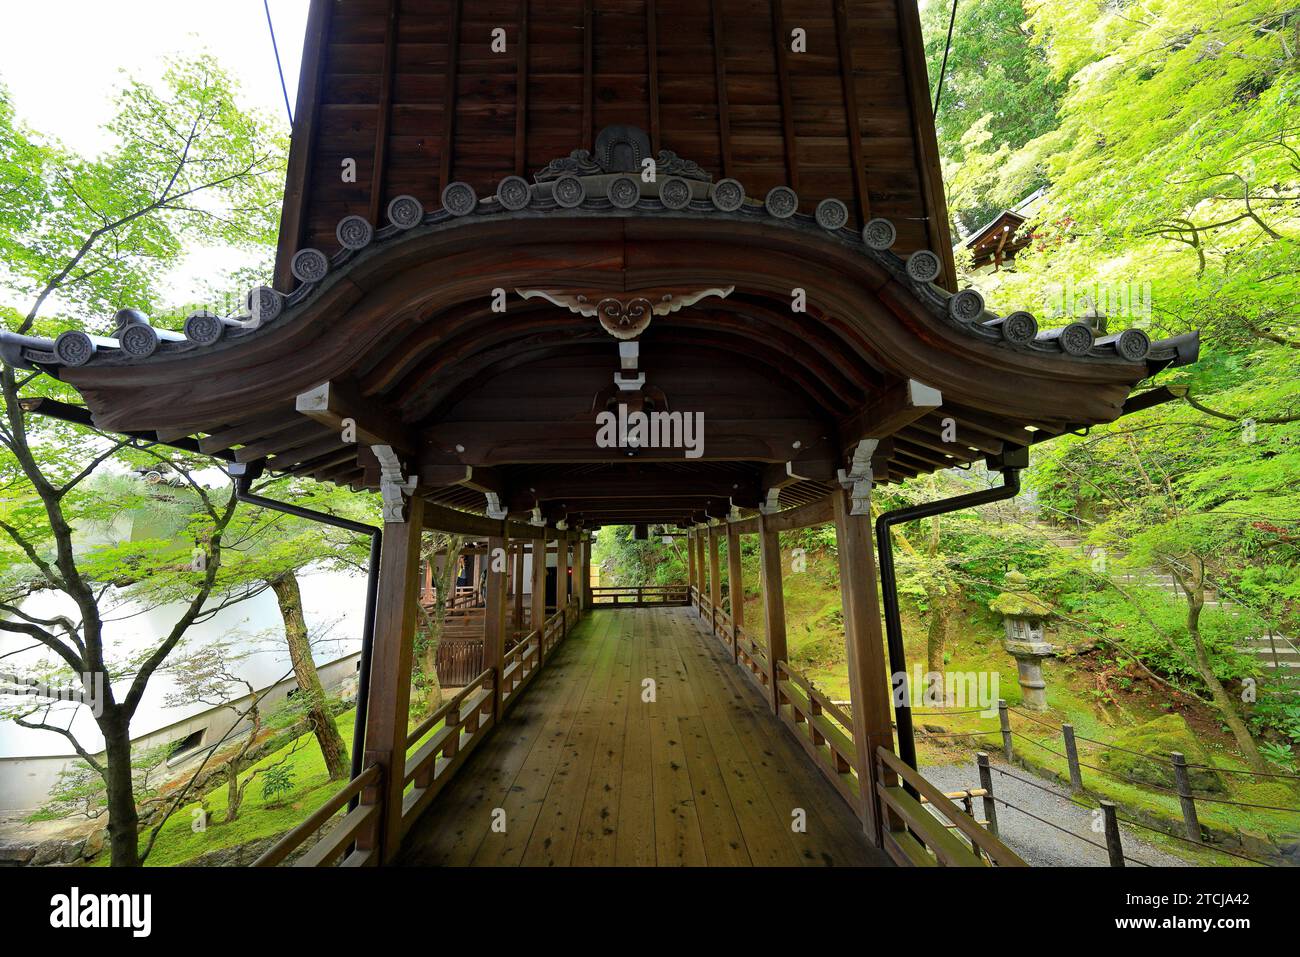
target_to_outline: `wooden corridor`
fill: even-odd
[[[706,638],[686,608],[637,608],[602,611],[583,618],[502,723],[408,833],[398,864],[419,865],[597,866],[602,865],[885,865],[890,859],[868,843],[855,816],[717,642]],[[806,832],[797,834],[791,827],[796,807],[806,811]],[[655,702],[642,702],[643,680],[655,679]],[[505,810],[505,833],[492,828],[496,808]]]

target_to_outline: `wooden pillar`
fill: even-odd
[[[513,611],[514,629],[521,631],[525,631],[524,618],[524,587],[525,543],[522,541],[512,548],[513,564]]]
[[[402,835],[402,807],[414,637],[418,616],[417,595],[424,502],[416,496],[407,503],[407,521],[385,523],[383,531],[367,711],[365,766],[378,765],[383,771],[382,785],[363,794],[363,801],[382,805],[376,834],[359,837],[358,847],[375,849],[381,864],[393,861],[400,847]]]
[[[774,712],[779,712],[779,680],[777,664],[788,660],[782,580],[783,571],[778,532],[769,526],[769,516],[760,516],[761,583],[768,657],[771,670],[770,679],[771,704]]]
[[[539,663],[544,660],[545,644],[543,640],[543,634],[547,618],[546,609],[546,563],[547,539],[543,537],[532,540],[532,564],[531,627],[539,633]]]
[[[695,535],[693,530],[687,530],[688,581],[688,585],[698,593],[699,585],[697,578],[697,571]],[[689,598],[689,603],[694,606],[696,602],[694,593]]]
[[[567,612],[569,596],[569,572],[570,564],[569,549],[570,543],[566,532],[561,534],[557,542],[557,587],[556,591],[557,609],[561,615],[561,634],[567,634]]]
[[[708,586],[708,574],[705,556],[706,550],[705,546],[706,528],[696,528],[696,560],[699,583],[699,592],[701,599],[707,598]],[[702,600],[700,606],[702,616]]]
[[[494,668],[496,674],[493,697],[493,713],[496,718],[500,718],[502,691],[502,667],[505,651],[506,628],[505,619],[507,576],[505,568],[505,556],[509,541],[501,535],[488,538],[486,560],[487,575],[485,597],[484,632],[484,668]]]
[[[590,609],[592,605],[591,576],[592,540],[589,536],[582,540],[582,547],[580,568],[581,572],[581,582],[580,586],[581,606],[584,612]]]
[[[715,526],[709,526],[708,530],[709,590],[709,596],[712,608],[711,625],[713,633],[717,634],[717,613],[721,600],[721,594],[719,542],[720,537]]]
[[[738,658],[738,637],[744,626],[744,598],[743,575],[741,560],[740,536],[729,523],[726,531],[728,547],[728,567],[729,609],[733,627],[731,636],[734,659]]]
[[[858,775],[862,793],[864,830],[879,846],[881,842],[881,813],[875,787],[877,776],[874,755],[878,745],[894,751],[893,733],[891,728],[889,684],[877,587],[877,576],[873,551],[870,515],[850,515],[851,497],[849,490],[837,489],[832,493],[846,637],[846,645]]]

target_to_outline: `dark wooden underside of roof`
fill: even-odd
[[[516,518],[540,508],[547,519],[592,524],[686,522],[756,507],[772,487],[781,487],[781,506],[798,505],[824,494],[863,436],[882,440],[873,464],[877,482],[895,481],[1002,452],[1003,448],[1116,417],[1134,384],[1149,374],[1146,362],[1050,355],[981,340],[925,308],[914,286],[841,242],[792,227],[717,217],[664,219],[587,215],[541,217],[524,213],[419,229],[394,245],[367,250],[319,284],[310,298],[256,332],[203,349],[60,371],[83,393],[101,428],[196,437],[204,452],[231,450],[239,461],[265,461],[270,469],[364,488],[377,482],[375,463],[333,428],[296,412],[295,396],[331,382],[373,433],[400,436],[426,496],[458,508],[481,510],[489,491]],[[688,460],[681,449],[598,448],[594,413],[620,365],[616,343],[597,321],[540,299],[520,300],[513,289],[574,288],[626,292],[649,288],[705,288],[724,285],[735,291],[656,318],[639,338],[639,368],[673,411],[704,415],[703,455]],[[911,378],[943,391],[942,406],[897,417],[900,395]],[[790,310],[790,289],[796,283],[807,291],[808,312]],[[505,314],[492,311],[493,288],[511,289]]]
[[[830,196],[847,202],[856,227],[872,217],[890,218],[898,227],[900,252],[929,247],[945,259],[943,282],[952,288],[951,247],[915,4],[904,0],[394,0],[314,1],[308,28],[277,275],[280,289],[290,288],[289,257],[302,247],[336,250],[335,225],[352,213],[380,226],[389,200],[409,194],[434,209],[448,182],[465,181],[485,196],[507,175],[527,176],[576,148],[592,149],[599,129],[625,123],[648,131],[653,150],[669,149],[722,177],[736,177],[756,198],[783,184],[797,190],[805,213]],[[505,52],[492,52],[493,30],[505,30]],[[345,160],[357,163],[353,182],[340,175]],[[804,31],[805,52],[793,51],[795,30]]]

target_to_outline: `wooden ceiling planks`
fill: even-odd
[[[672,150],[720,176],[736,176],[756,198],[781,184],[794,187],[807,213],[828,196],[848,202],[858,225],[872,215],[890,217],[899,229],[899,251],[930,247],[947,262],[952,257],[936,153],[923,141],[929,122],[925,69],[902,0],[552,0],[537,4],[522,0],[313,0],[277,266],[277,286],[289,289],[288,259],[302,247],[336,250],[335,226],[345,215],[361,215],[380,227],[392,198],[411,194],[432,210],[449,182],[461,179],[488,196],[505,175],[527,175],[577,148],[592,149],[597,129],[625,123],[649,130],[653,147]],[[494,30],[504,30],[505,51],[493,51]],[[355,164],[355,178],[344,176],[344,163]]]

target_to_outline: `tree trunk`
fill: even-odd
[[[115,867],[139,867],[139,822],[133,787],[129,720],[118,713],[118,706],[111,711],[106,709],[99,721],[99,727],[105,742],[105,777],[109,818],[108,823],[111,863]]]
[[[927,670],[931,673],[942,674],[944,670],[944,659],[946,640],[947,596],[941,583],[927,583],[925,588],[929,610],[929,618],[927,634]]]
[[[291,571],[271,582],[270,586],[275,593],[285,628],[285,636],[297,684],[308,705],[308,720],[320,747],[330,780],[344,780],[350,775],[347,749],[327,706],[327,699],[314,663],[296,575]]]
[[[1231,732],[1240,751],[1250,767],[1257,772],[1266,772],[1268,767],[1231,697],[1215,675],[1199,629],[1199,620],[1205,598],[1203,565],[1199,558],[1192,558],[1190,573],[1185,576],[1175,574],[1184,591],[1188,606],[1186,626],[1194,645],[1197,671],[1210,692],[1213,703]]]

